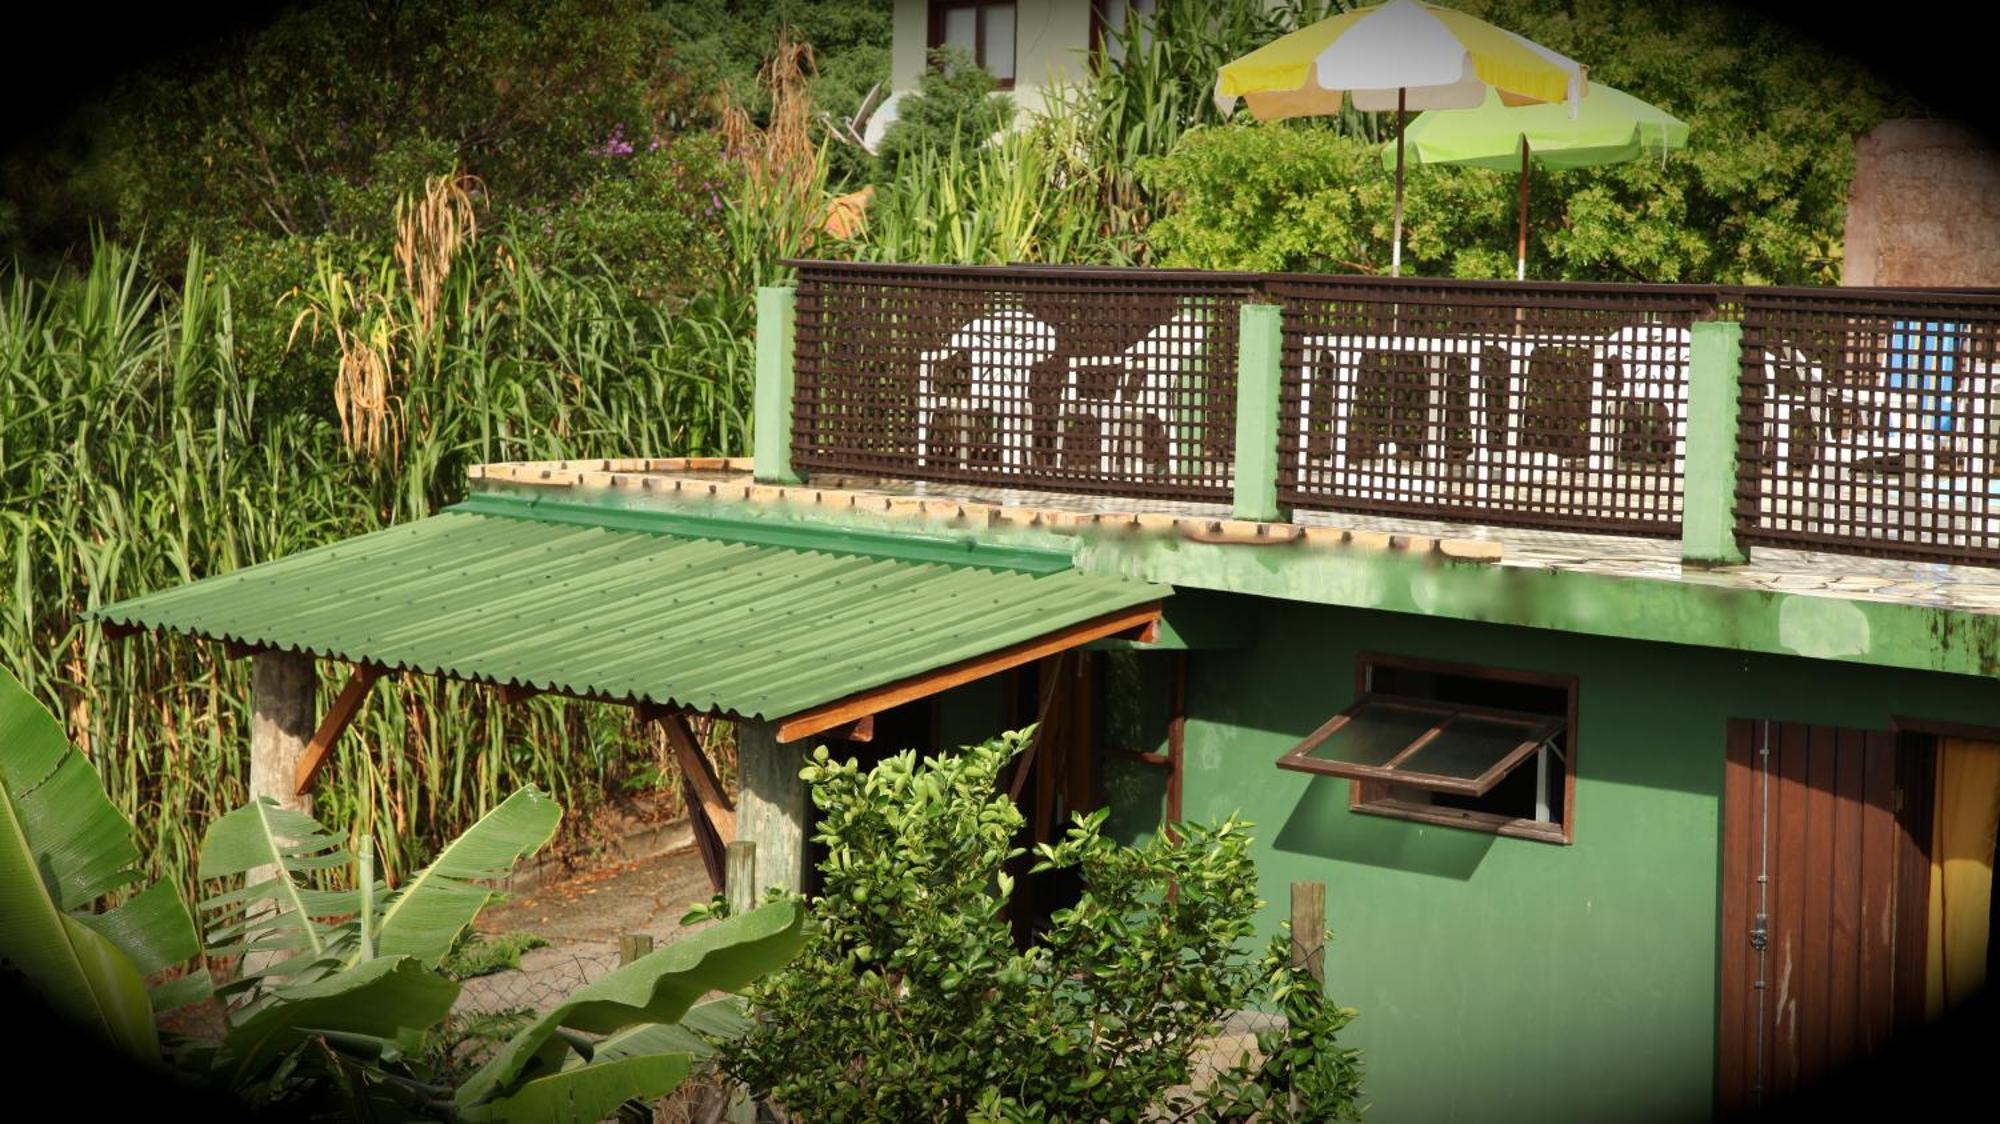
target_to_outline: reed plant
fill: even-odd
[[[0,270],[0,661],[63,719],[74,742],[93,758],[117,804],[137,824],[153,872],[188,882],[199,834],[210,817],[246,799],[249,669],[213,643],[153,635],[112,642],[80,615],[98,606],[429,514],[463,494],[466,466],[481,461],[627,455],[730,455],[746,450],[753,348],[744,319],[716,308],[637,306],[610,272],[539,269],[503,241],[456,247],[442,272],[414,260],[406,271],[391,256],[320,265],[287,304],[302,329],[357,331],[379,363],[381,396],[397,440],[356,441],[355,410],[263,410],[259,374],[242,366],[244,322],[281,323],[237,308],[229,280],[195,245],[177,292],[149,281],[135,249],[100,239],[84,268],[39,280]],[[328,820],[361,824],[392,878],[520,787],[531,785],[586,813],[614,792],[658,783],[660,750],[622,709],[541,698],[503,708],[486,688],[407,675],[381,684],[320,781],[319,804]],[[321,703],[330,702],[339,669],[325,666]]]

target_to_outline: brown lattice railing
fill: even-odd
[[[1230,494],[1234,430],[1238,309],[1255,291],[1253,278],[1215,273],[1039,267],[961,268],[801,262],[797,306],[793,464],[799,468],[996,486],[1226,501]]]
[[[1991,454],[2000,407],[1995,375],[2000,353],[2000,299],[1993,295],[1854,290],[1753,289],[1744,291],[1736,517],[1741,542],[1899,557],[1986,563],[2000,562],[2000,471]]]
[[[1692,325],[1704,319],[1742,320],[1736,521],[1741,542],[1922,559],[2000,564],[2000,470],[1990,455],[1999,392],[1991,373],[2000,355],[2000,293],[1518,283],[1036,266],[958,267],[799,262],[792,465],[803,471],[1201,502],[1232,499],[1240,307],[1254,301],[1283,309],[1277,487],[1288,507],[1578,531],[1672,537],[1681,529]]]
[[[1284,309],[1284,352],[1279,434],[1280,501],[1297,507],[1647,535],[1679,533],[1691,324],[1715,316],[1722,299],[1716,289],[1292,277],[1270,279],[1265,292]]]

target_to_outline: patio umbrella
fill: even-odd
[[[1568,102],[1573,110],[1585,97],[1586,67],[1522,37],[1455,10],[1413,0],[1391,0],[1385,4],[1343,13],[1288,34],[1219,69],[1214,100],[1225,115],[1232,113],[1240,97],[1259,121],[1340,112],[1345,93],[1361,111],[1397,111],[1397,152],[1402,149],[1404,115],[1407,111],[1481,106],[1491,86],[1509,103]],[[1397,162],[1392,275],[1400,273],[1404,168]]]
[[[1517,252],[1517,279],[1525,279],[1529,159],[1549,169],[1573,169],[1621,163],[1686,147],[1689,126],[1656,106],[1597,82],[1574,115],[1566,106],[1547,104],[1510,106],[1494,91],[1479,108],[1429,111],[1412,121],[1402,141],[1410,160],[1418,164],[1469,166],[1502,170],[1519,169],[1519,238]],[[1382,153],[1385,167],[1403,158],[1386,145]]]

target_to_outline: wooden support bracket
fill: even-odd
[[[642,718],[658,722],[666,735],[669,746],[686,781],[699,801],[690,812],[704,815],[725,845],[737,838],[735,809],[728,799],[712,766],[694,737],[683,714],[645,709],[641,713]]]
[[[333,746],[352,722],[376,681],[384,674],[384,669],[377,665],[355,664],[347,681],[312,736],[296,769],[294,791],[300,797],[309,793]]]

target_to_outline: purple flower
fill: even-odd
[[[625,139],[622,124],[618,124],[602,146],[591,150],[594,154],[607,157],[619,157],[631,155],[634,151],[633,145]]]

